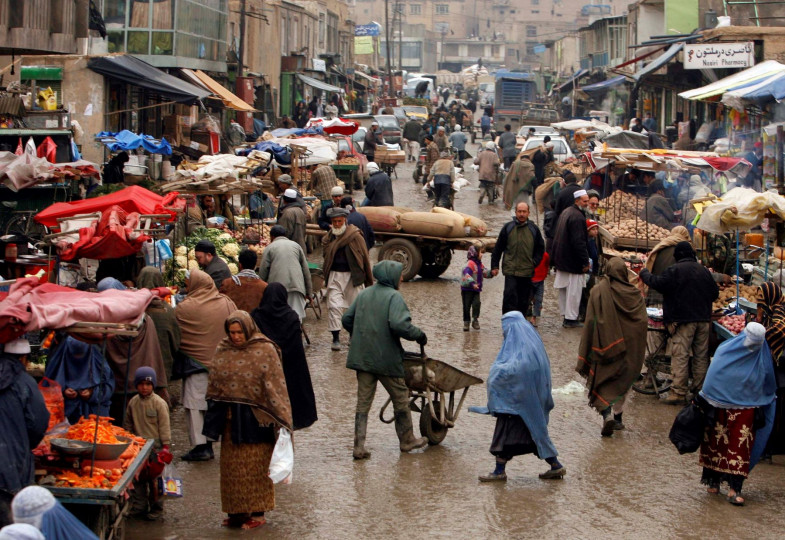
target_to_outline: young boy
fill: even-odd
[[[461,279],[461,296],[462,296],[464,331],[469,331],[470,321],[473,328],[479,331],[480,327],[478,320],[481,306],[480,295],[482,289],[483,277],[488,277],[488,272],[485,271],[482,261],[482,256],[485,249],[479,249],[474,246],[470,246],[467,255],[468,262],[462,272]]]
[[[544,292],[544,282],[548,274],[549,268],[549,254],[545,252],[542,260],[534,272],[532,279],[532,301],[530,323],[537,328],[537,319],[541,314]]]
[[[138,394],[129,401],[123,427],[138,436],[147,439],[155,439],[155,449],[168,454],[171,435],[169,412],[168,406],[164,400],[154,393],[157,380],[155,371],[150,367],[141,367],[136,370],[134,381]],[[158,501],[157,476],[143,473],[135,482],[131,496],[131,516],[153,521],[160,518],[163,511],[162,501]]]

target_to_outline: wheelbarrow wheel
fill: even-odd
[[[441,424],[431,416],[430,409],[427,405],[423,407],[420,417],[420,432],[422,436],[428,439],[428,445],[438,445],[443,441],[449,428],[446,426]],[[438,401],[434,400],[433,403],[434,410],[437,410],[440,406]]]

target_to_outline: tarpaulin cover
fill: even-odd
[[[99,139],[110,139],[101,141],[113,152],[133,150],[142,147],[148,152],[166,155],[172,155],[172,150],[170,144],[162,137],[158,143],[152,136],[141,134],[135,134],[127,130],[124,130],[117,133],[105,132],[101,132],[95,136]]]
[[[338,146],[337,142],[329,141],[321,137],[301,137],[296,139],[286,138],[273,139],[265,142],[276,144],[287,148],[291,144],[306,148],[307,153],[304,157],[307,166],[325,163],[331,163],[337,159]]]
[[[278,128],[270,132],[271,135],[276,138],[281,138],[285,137],[292,136],[298,137],[306,135],[323,135],[324,131],[319,127],[315,128]]]
[[[285,165],[291,165],[291,156],[290,149],[274,142],[266,141],[261,141],[250,147],[238,152],[241,155],[249,155],[253,150],[257,150],[270,153],[278,164]]]
[[[83,292],[49,283],[42,284],[35,278],[24,278],[11,285],[8,297],[0,303],[0,343],[6,343],[27,332],[43,329],[60,329],[68,327],[78,322],[101,323],[121,323],[130,324],[138,321],[155,295],[152,291],[145,289],[134,291],[109,290],[99,293]]]
[[[642,78],[651,73],[657,70],[666,64],[682,50],[684,43],[674,43],[661,55],[636,73],[631,76],[636,80],[636,84],[640,84]]]
[[[777,73],[785,72],[785,65],[779,63],[773,60],[767,60],[754,66],[699,88],[679,93],[679,97],[684,99],[695,100],[705,99],[722,94],[728,90],[752,82],[757,82],[769,77]]]
[[[748,188],[734,188],[726,193],[721,200],[706,207],[703,212],[697,227],[702,230],[717,234],[722,234],[737,230],[747,231],[762,222],[767,213],[771,212],[777,214],[781,219],[785,219],[785,198],[771,191],[760,193]]]
[[[332,119],[316,118],[311,118],[306,125],[306,128],[311,127],[319,127],[326,133],[330,134],[353,135],[359,128],[359,123],[354,121],[337,118]]]
[[[616,133],[609,134],[606,136],[598,136],[597,138],[608,144],[608,147],[615,148],[623,148],[648,150],[649,148],[647,135],[631,131],[626,130]]]
[[[567,91],[572,89],[576,81],[585,76],[589,74],[589,71],[585,69],[580,69],[572,75],[568,80],[556,88],[556,91],[561,92]]]
[[[128,213],[135,212],[142,214],[170,214],[174,219],[175,213],[165,207],[184,206],[184,201],[177,199],[179,192],[170,193],[163,197],[139,186],[131,186],[117,192],[99,197],[67,203],[56,203],[37,214],[34,220],[49,228],[57,226],[57,218],[70,217],[81,214],[87,214],[100,211],[104,212],[112,206],[117,205]]]
[[[102,75],[116,79],[138,87],[144,88],[174,101],[185,102],[191,102],[205,98],[211,95],[210,91],[198,87],[166,73],[143,61],[131,55],[92,57],[87,64],[88,68]]]
[[[616,77],[600,82],[584,86],[579,89],[587,93],[597,93],[606,91],[615,87],[621,84],[627,80],[627,76],[621,75]]]
[[[79,229],[79,240],[72,244],[69,238],[58,242],[57,249],[62,259],[67,261],[79,258],[86,258],[99,260],[124,257],[138,253],[149,236],[133,231],[140,226],[140,214],[135,212],[127,213],[118,206],[113,206],[103,213],[100,220],[95,220],[90,226]]]
[[[75,176],[100,178],[100,175],[95,164],[84,160],[68,163],[49,163],[46,159],[33,156],[24,152],[20,155],[9,152],[0,152],[0,179],[10,190],[17,191],[50,180],[55,177],[56,173],[64,178],[71,178]]]
[[[747,105],[751,102],[759,102],[763,103],[774,100],[780,102],[785,96],[785,72],[779,72],[759,82],[746,83],[740,86],[732,88],[723,95],[722,99],[722,103],[729,105],[738,110],[744,110]]]

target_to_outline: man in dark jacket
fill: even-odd
[[[336,186],[332,188],[330,193],[331,199],[330,201],[322,201],[320,213],[317,222],[319,226],[322,230],[330,230],[331,222],[326,213],[332,208],[337,207],[342,207],[341,202],[344,196],[343,188]]]
[[[384,172],[380,170],[377,164],[373,162],[369,162],[367,166],[370,176],[365,188],[367,202],[363,206],[394,206],[392,185],[390,177]]]
[[[357,459],[367,459],[371,455],[365,448],[367,422],[378,380],[382,384],[392,400],[396,432],[399,439],[401,452],[407,452],[427,445],[427,439],[414,437],[409,398],[409,392],[404,380],[403,349],[400,342],[401,338],[425,345],[428,340],[424,332],[412,324],[409,310],[401,294],[397,290],[402,279],[402,264],[385,259],[374,266],[373,273],[376,283],[361,293],[342,317],[342,324],[352,337],[346,367],[355,370],[358,384],[353,457]]]
[[[364,139],[364,143],[363,152],[366,156],[369,162],[374,162],[375,158],[376,149],[379,142],[380,134],[378,121],[372,121],[370,128],[366,132]]]
[[[231,272],[226,262],[217,255],[215,244],[208,240],[204,239],[198,242],[194,248],[195,258],[201,269],[205,271],[213,280],[217,290],[221,290],[220,289],[224,280],[231,277]]]
[[[408,161],[417,162],[419,155],[420,139],[422,135],[422,128],[420,123],[413,118],[410,118],[405,124],[403,130],[403,137],[406,141],[405,149],[408,155]]]
[[[545,167],[549,162],[553,161],[553,144],[550,137],[546,135],[543,140],[543,145],[534,154],[531,159],[535,167],[535,171],[537,186],[541,185],[543,183],[545,176]]]
[[[40,442],[48,427],[49,415],[42,395],[32,377],[25,372],[22,357],[30,352],[29,343],[25,340],[16,340],[5,345],[5,352],[0,353],[0,430],[3,442],[0,446],[0,528],[13,522],[11,514],[11,502],[14,495],[22,489],[34,483],[34,458],[31,452]]]
[[[711,273],[697,261],[692,246],[689,242],[683,241],[677,244],[674,250],[675,263],[658,276],[651,274],[645,267],[640,273],[640,279],[648,286],[663,294],[663,312],[664,320],[672,337],[671,370],[673,381],[670,393],[664,403],[675,404],[685,404],[688,389],[696,394],[702,387],[709,363],[708,349],[711,321],[712,302],[719,296],[719,290]],[[692,372],[692,387],[688,386],[689,373]]]
[[[502,152],[502,156],[505,170],[508,170],[517,156],[518,150],[516,146],[517,142],[517,137],[511,130],[511,125],[507,123],[504,127],[504,132],[499,137],[498,145]]]
[[[307,254],[307,248],[305,243],[307,216],[306,205],[304,201],[298,199],[298,195],[296,191],[290,188],[285,191],[283,195],[283,203],[278,218],[278,224],[282,226],[286,231],[286,237],[299,244],[305,254]]]
[[[585,216],[582,210],[588,205],[588,196],[586,191],[582,189],[574,192],[574,204],[562,212],[557,222],[551,253],[553,265],[557,269],[553,287],[559,291],[559,309],[564,318],[563,325],[566,329],[584,326],[578,321],[580,301],[585,283],[584,274],[590,270],[590,260],[588,252],[588,236]]]
[[[529,205],[525,202],[519,202],[515,209],[515,219],[507,223],[500,232],[491,259],[491,275],[498,276],[500,260],[502,264],[502,271],[505,277],[502,310],[503,314],[512,311],[519,311],[526,316],[531,294],[531,279],[535,269],[541,263],[545,248],[544,241],[537,225],[529,220]]]
[[[564,173],[564,180],[566,184],[561,190],[556,198],[555,205],[556,219],[558,219],[563,211],[575,204],[574,193],[582,189],[583,189],[579,184],[576,176],[570,172]]]
[[[371,250],[375,243],[375,236],[373,230],[365,216],[354,208],[354,201],[350,196],[346,196],[341,199],[339,206],[349,212],[347,219],[347,225],[352,225],[358,228],[362,233],[369,251]]]

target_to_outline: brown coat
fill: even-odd
[[[486,149],[481,151],[474,160],[474,164],[479,166],[478,176],[479,180],[496,183],[497,179],[497,174],[499,167],[499,159],[496,151]]]
[[[323,269],[325,283],[327,283],[337,249],[348,248],[347,253],[352,276],[352,284],[356,287],[364,284],[367,288],[374,283],[371,263],[365,241],[361,231],[355,225],[346,225],[346,231],[339,237],[335,236],[331,230],[323,240],[324,264]]]
[[[440,155],[439,149],[434,141],[427,145],[426,149],[427,151],[425,163],[425,168],[424,175],[427,177],[430,172],[431,166],[439,159]]]
[[[267,286],[266,282],[260,279],[256,279],[240,276],[240,285],[236,284],[233,278],[228,278],[223,281],[220,292],[231,299],[234,303],[238,310],[249,312],[258,307]]]

